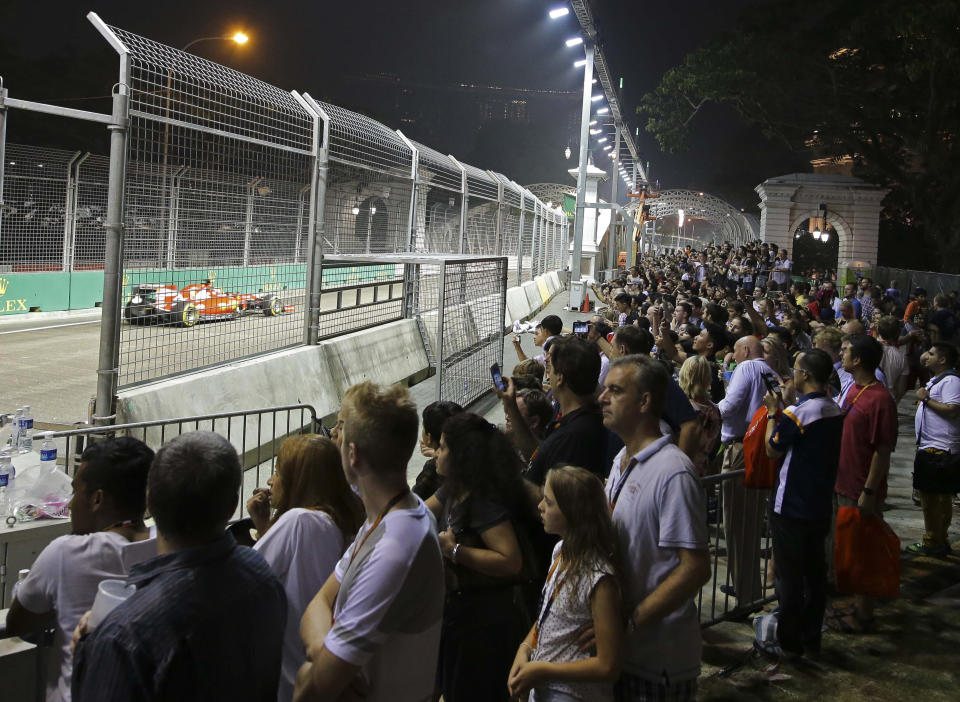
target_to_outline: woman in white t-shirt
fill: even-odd
[[[508,680],[510,694],[523,700],[532,690],[531,702],[608,701],[613,699],[613,683],[619,676],[620,649],[624,631],[620,589],[617,577],[618,550],[616,536],[602,482],[595,475],[581,468],[566,466],[549,470],[544,487],[544,496],[539,508],[545,531],[562,537],[554,550],[553,561],[543,591],[536,621],[518,649]],[[588,628],[595,630],[596,656],[580,649],[577,638]]]
[[[297,672],[306,659],[300,635],[300,620],[307,606],[326,581],[364,519],[363,505],[346,482],[341,466],[340,453],[332,441],[319,435],[297,435],[287,439],[279,450],[274,474],[268,479],[268,489],[257,489],[246,505],[259,536],[254,548],[261,554],[284,585],[288,604],[278,696],[280,702],[292,700]],[[271,519],[271,507],[275,510]]]

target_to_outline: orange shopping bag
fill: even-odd
[[[750,488],[769,489],[774,486],[779,461],[771,459],[766,455],[766,443],[765,439],[767,424],[767,407],[761,406],[754,414],[743,441],[745,471],[744,476],[744,486]]]
[[[837,516],[834,554],[836,585],[839,592],[891,599],[898,597],[900,590],[900,541],[889,525],[880,517],[862,515],[858,507],[839,507]]]

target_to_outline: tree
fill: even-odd
[[[960,127],[960,4],[954,0],[927,0],[924,4],[884,0],[813,0],[803,3],[783,1],[757,7],[744,16],[738,32],[721,36],[690,55],[664,75],[656,91],[645,96],[637,112],[647,115],[647,126],[665,152],[683,152],[706,104],[724,105],[794,152],[820,157],[853,157],[856,176],[890,188],[881,222],[881,257],[903,261],[901,254],[908,251],[916,265],[951,271],[960,269],[960,162],[956,144]]]

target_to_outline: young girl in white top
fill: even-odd
[[[508,680],[509,694],[520,699],[529,699],[535,702],[608,701],[613,699],[612,684],[619,675],[620,649],[624,627],[621,611],[621,595],[617,577],[618,552],[615,532],[602,482],[593,474],[581,468],[567,466],[549,470],[539,508],[545,531],[562,537],[556,547],[534,625],[518,649]],[[596,655],[581,650],[578,644],[579,635],[589,627],[595,631]]]

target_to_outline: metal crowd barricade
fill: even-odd
[[[104,438],[127,436],[139,439],[156,451],[166,442],[181,434],[197,431],[208,431],[220,434],[233,444],[238,453],[244,473],[239,505],[240,510],[256,486],[263,485],[273,471],[278,450],[283,439],[294,434],[316,433],[321,430],[315,407],[303,404],[281,406],[105,426],[88,426],[63,431],[45,432],[45,436],[55,441],[63,468],[68,475],[74,475],[87,442]]]
[[[729,559],[728,540],[724,530],[722,489],[726,483],[743,480],[744,469],[714,475],[706,476],[700,479],[707,506],[707,524],[709,540],[709,552],[711,563],[711,578],[702,588],[696,600],[701,627],[705,628],[723,621],[742,619],[751,613],[760,610],[766,604],[776,599],[772,579],[768,579],[767,572],[772,561],[772,546],[767,520],[767,500],[761,501],[756,518],[761,530],[761,545],[759,562],[761,591],[760,597],[746,602],[739,601],[735,595],[721,591],[721,587],[732,588],[733,582]],[[741,515],[730,515],[732,525],[745,524]]]

